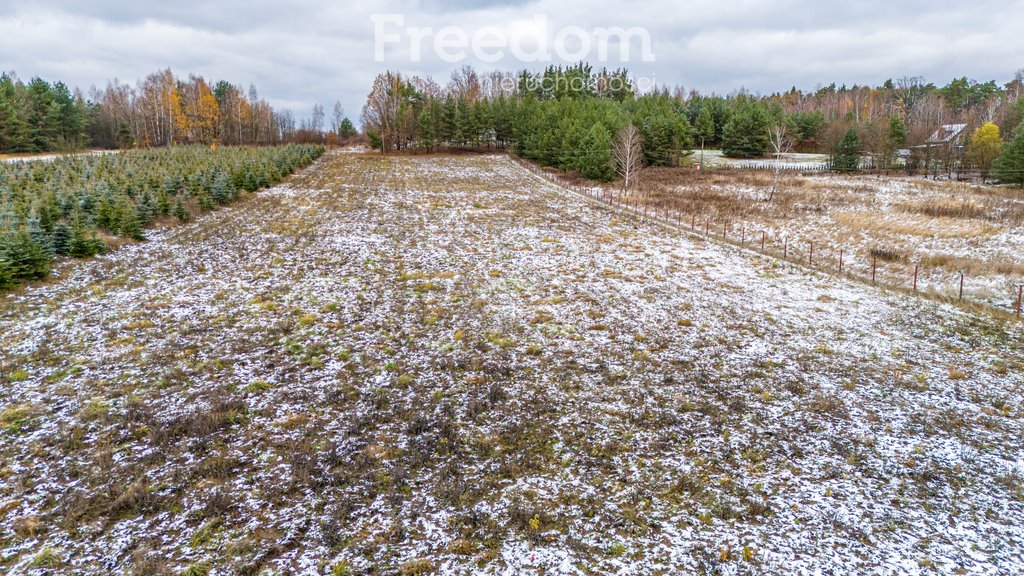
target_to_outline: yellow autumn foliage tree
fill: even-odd
[[[182,113],[177,119],[176,129],[180,142],[210,144],[217,140],[220,129],[220,114],[218,102],[213,93],[203,78],[192,75],[187,83],[179,83],[178,92],[180,96]]]
[[[975,130],[970,140],[967,151],[970,161],[980,170],[983,179],[988,177],[995,161],[1002,154],[1002,140],[999,128],[996,124],[989,122]]]

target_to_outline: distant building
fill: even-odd
[[[930,136],[922,146],[925,147],[948,146],[961,146],[963,142],[964,134],[967,124],[948,124],[943,125]]]
[[[922,167],[936,177],[942,172],[946,172],[947,177],[952,178],[962,166],[962,158],[965,142],[967,124],[946,124],[939,127],[923,144],[915,146],[911,149],[908,161],[914,165]]]

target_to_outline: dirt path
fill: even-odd
[[[749,573],[924,573],[931,565],[941,572],[1005,573],[1024,563],[1021,397],[1024,339],[1011,328],[940,305],[885,294],[708,245],[603,210],[536,179],[503,157],[392,158],[333,153],[286,184],[105,257],[61,268],[55,281],[0,300],[0,420],[0,568],[16,574],[47,563],[97,575],[124,569],[256,574],[266,567],[299,574],[423,573],[562,574]]]

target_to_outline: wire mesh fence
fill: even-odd
[[[954,301],[978,304],[1021,317],[1024,298],[1024,283],[1013,285],[1013,293],[1003,302],[965,298],[965,286],[969,287],[970,279],[962,270],[950,275],[916,264],[907,263],[901,272],[894,271],[885,256],[872,253],[858,257],[856,251],[848,246],[832,246],[810,240],[794,240],[778,229],[715,220],[708,216],[664,206],[651,206],[639,195],[604,187],[574,183],[531,162],[510,154],[510,158],[518,165],[550,183],[571,191],[620,212],[666,226],[689,235],[751,251],[793,265],[839,276],[879,287]],[[880,265],[888,265],[884,273]]]

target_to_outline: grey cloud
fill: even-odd
[[[374,75],[384,68],[431,76],[443,83],[456,64],[445,62],[427,50],[423,61],[411,62],[407,45],[389,51],[384,62],[374,62],[372,13],[403,14],[407,25],[433,28],[459,25],[472,32],[486,26],[528,25],[535,15],[547,16],[552,30],[565,27],[639,26],[651,31],[656,62],[630,62],[627,67],[664,85],[681,85],[706,91],[729,92],[740,87],[764,93],[796,86],[807,89],[823,83],[874,84],[899,75],[922,75],[939,84],[963,75],[981,80],[1008,80],[1024,63],[1024,36],[1016,30],[1024,19],[1024,0],[957,2],[947,0],[869,1],[828,4],[806,0],[646,2],[599,0],[569,4],[552,0],[455,0],[387,1],[356,4],[305,0],[289,3],[230,0],[216,3],[194,0],[167,2],[101,0],[90,2],[0,0],[0,69],[17,71],[22,77],[39,76],[87,88],[115,77],[129,82],[168,65],[181,75],[191,72],[248,86],[252,82],[274,105],[290,107],[304,117],[317,101],[329,107],[338,98],[355,119]],[[467,60],[482,70],[540,68],[544,63],[522,64],[506,53],[506,59],[492,64]]]

